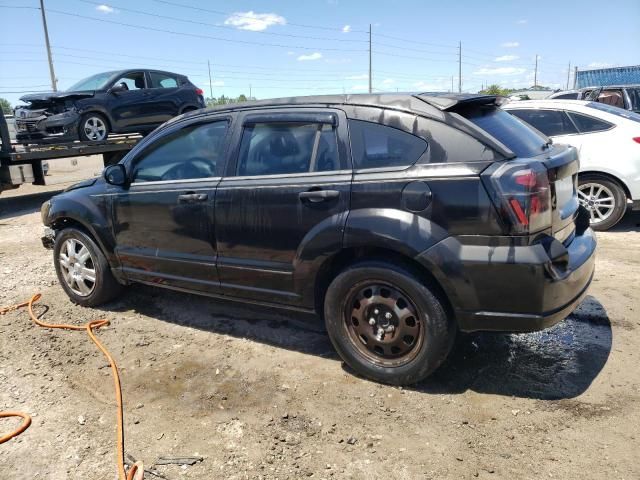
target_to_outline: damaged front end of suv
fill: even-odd
[[[81,107],[77,104],[78,100],[92,97],[94,92],[54,92],[25,95],[19,99],[27,104],[15,107],[16,140],[21,143],[41,143],[73,141],[78,139],[79,122],[82,114]]]

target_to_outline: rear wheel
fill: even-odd
[[[618,183],[606,177],[599,175],[588,174],[579,176],[578,197],[581,204],[586,208],[590,215],[590,225],[594,230],[603,231],[610,229],[620,221],[626,212],[626,196],[624,191]]]
[[[423,379],[435,370],[448,355],[455,332],[442,304],[432,291],[408,271],[384,262],[363,262],[350,267],[338,275],[329,286],[325,299],[325,321],[332,343],[345,362],[358,373],[368,378],[385,383],[399,385],[411,384]]]
[[[116,297],[122,291],[122,286],[113,277],[106,258],[94,241],[84,232],[75,228],[66,228],[56,235],[54,247],[54,259],[57,276],[62,287],[73,302],[85,306],[95,306],[106,302]]]

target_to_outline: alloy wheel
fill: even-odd
[[[96,278],[95,263],[88,248],[83,243],[76,239],[67,239],[60,250],[58,259],[61,269],[62,275],[68,287],[76,294],[84,297],[88,296],[94,291],[96,284]]]
[[[363,285],[356,286],[348,296],[344,318],[351,341],[361,354],[374,363],[387,367],[397,367],[408,363],[417,355],[424,338],[424,323],[421,319],[419,311],[408,295],[393,285],[381,282],[371,282]]]
[[[598,183],[590,182],[582,184],[578,188],[578,194],[579,202],[586,208],[590,215],[590,224],[597,224],[606,220],[613,214],[615,207],[615,198],[613,192],[606,186]]]
[[[91,116],[93,117],[88,117],[84,123],[83,128],[86,137],[93,141],[100,141],[105,139],[107,135],[107,130],[106,125],[102,119],[96,116]]]

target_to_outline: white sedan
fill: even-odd
[[[568,144],[577,147],[580,156],[579,191],[579,200],[586,207],[590,214],[592,227],[597,230],[606,230],[618,223],[625,213],[629,203],[633,210],[640,210],[640,115],[626,110],[600,103],[577,100],[553,100],[548,100],[514,102],[506,104],[503,108],[548,136],[556,143]]]

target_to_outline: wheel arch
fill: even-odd
[[[614,174],[600,170],[589,169],[589,170],[580,171],[578,175],[580,179],[580,177],[589,176],[600,176],[605,178],[617,184],[621,187],[624,192],[627,199],[633,200],[630,190],[629,186],[618,176]]]
[[[82,128],[81,123],[82,117],[88,114],[98,114],[106,120],[109,131],[110,132],[118,133],[114,129],[114,123],[110,115],[106,109],[94,107],[83,109],[83,110],[79,112],[80,114],[78,118],[78,129]]]
[[[382,247],[368,247],[360,246],[345,248],[325,260],[317,271],[315,286],[315,309],[318,314],[323,315],[325,294],[331,282],[343,271],[351,266],[361,262],[370,261],[376,261],[392,265],[400,266],[412,274],[430,288],[435,296],[442,302],[443,307],[451,319],[455,319],[454,309],[449,296],[434,274],[427,268],[414,259],[398,251]]]

